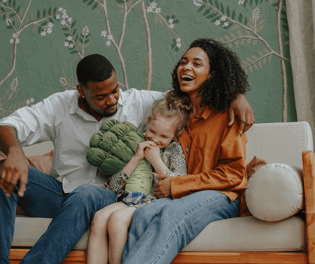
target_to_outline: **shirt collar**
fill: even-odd
[[[76,113],[79,107],[78,108],[78,103],[79,93],[77,91],[72,95],[74,96],[69,97],[68,101],[70,109],[69,112],[69,114],[73,114]]]
[[[203,112],[196,116],[197,118],[201,118],[206,119],[214,112],[214,108],[210,108],[209,106],[206,106]]]

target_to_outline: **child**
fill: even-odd
[[[175,176],[187,174],[185,158],[183,151],[180,144],[176,139],[183,131],[187,120],[189,100],[181,99],[173,92],[168,92],[164,99],[158,100],[154,103],[150,112],[146,119],[146,124],[147,130],[145,134],[146,141],[139,144],[136,153],[121,171],[111,177],[111,181],[122,182],[120,189],[123,189],[128,176],[132,173],[140,161],[145,158],[150,162],[157,174]],[[110,205],[97,212],[94,217],[92,222],[90,235],[88,243],[88,249],[87,263],[108,263],[108,261],[112,264],[122,262],[122,254],[127,237],[133,214],[137,207],[148,203],[157,198],[154,195],[154,183],[158,180],[154,178],[150,194],[145,198],[139,201],[138,205],[128,206],[121,202]],[[117,184],[115,184],[116,189],[112,191],[118,192]]]

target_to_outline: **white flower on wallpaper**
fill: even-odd
[[[105,30],[101,31],[101,35],[102,37],[106,37],[107,36],[107,32],[108,31]]]
[[[12,45],[15,41],[16,44],[20,43],[20,41],[18,37],[18,34],[14,33],[13,34],[11,40],[10,38],[10,42]]]
[[[18,85],[18,79],[19,78],[15,77],[12,82],[11,85],[11,90],[16,90],[16,89]]]
[[[221,24],[221,20],[216,20],[215,24],[216,26],[220,26]]]
[[[154,1],[146,8],[147,13],[153,13],[160,14],[161,12],[161,8],[159,7],[157,7],[157,3]]]
[[[34,98],[30,98],[29,100],[26,100],[26,105],[30,107],[33,106],[34,100]]]
[[[106,46],[108,46],[108,47],[112,44],[113,36],[110,34],[108,34],[107,37]],[[104,33],[104,37],[106,37],[106,36],[105,32],[108,33],[106,32],[106,31],[102,33]]]
[[[42,37],[44,37],[48,34],[51,34],[52,33],[52,29],[54,25],[53,23],[49,22],[47,26],[43,26],[42,29],[44,30],[40,33]]]
[[[238,5],[244,4],[244,1],[246,0],[239,0],[238,3]]]
[[[85,36],[87,36],[89,32],[89,28],[86,26],[85,26],[82,31],[82,35]]]
[[[203,1],[201,0],[193,0],[193,4],[199,7],[203,4]]]
[[[254,20],[258,20],[259,18],[260,10],[257,6],[252,12],[252,19]]]

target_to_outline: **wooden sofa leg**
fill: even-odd
[[[304,151],[302,155],[303,165],[304,190],[305,194],[305,201],[306,223],[307,240],[308,258],[308,264],[315,264],[315,155],[313,151],[309,150],[308,151]]]

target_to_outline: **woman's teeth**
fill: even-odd
[[[182,80],[187,81],[192,81],[193,79],[193,78],[187,75],[182,75],[181,78]]]

